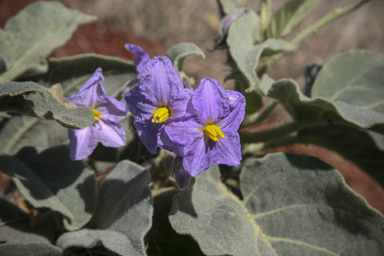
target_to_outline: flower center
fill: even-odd
[[[96,122],[97,121],[101,118],[102,118],[101,112],[97,110],[92,108],[94,114],[94,118]]]
[[[169,115],[169,110],[165,107],[159,107],[154,113],[152,118],[152,122],[155,123],[162,123],[166,121],[168,119]]]
[[[220,138],[223,139],[225,138],[224,134],[222,132],[219,127],[214,124],[210,124],[212,125],[207,125],[205,128],[204,133],[209,139],[216,142],[220,140]]]

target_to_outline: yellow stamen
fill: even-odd
[[[94,114],[94,118],[96,122],[97,121],[101,118],[102,118],[101,112],[95,109],[92,109]]]
[[[222,132],[219,127],[214,124],[211,124],[206,126],[204,132],[207,137],[211,140],[216,142],[220,140],[220,138],[223,139],[225,138],[224,134]]]
[[[152,122],[155,123],[162,123],[166,121],[168,119],[169,115],[169,110],[165,107],[159,107],[154,113],[152,118]]]

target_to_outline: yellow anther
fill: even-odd
[[[224,134],[222,132],[219,127],[213,124],[206,126],[204,132],[207,137],[211,140],[216,142],[220,140],[220,138],[223,139],[225,138]]]
[[[159,107],[154,113],[152,118],[152,122],[155,123],[162,123],[166,121],[168,119],[169,115],[169,110],[165,107]]]
[[[101,118],[102,118],[101,112],[95,109],[92,109],[94,114],[94,118],[96,122],[97,121]]]

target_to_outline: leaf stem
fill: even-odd
[[[265,107],[261,113],[257,113],[250,115],[245,118],[243,123],[242,125],[243,127],[247,127],[255,125],[260,123],[266,119],[272,112],[278,104],[279,102],[278,100],[273,99],[268,102],[266,107]]]
[[[326,15],[315,23],[310,26],[299,33],[290,43],[298,45],[300,43],[308,37],[329,23],[347,14],[352,12],[357,9],[372,0],[363,0],[358,2],[351,4],[343,8],[334,8]],[[268,71],[273,65],[287,54],[287,52],[283,52],[277,54],[270,58],[267,62],[258,72],[259,77]]]

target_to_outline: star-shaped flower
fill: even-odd
[[[101,68],[98,68],[87,82],[83,86],[78,93],[71,96],[67,99],[79,106],[84,106],[91,107],[94,113],[95,121],[93,125],[80,130],[69,129],[70,149],[70,155],[72,160],[80,160],[89,156],[93,151],[99,142],[108,147],[120,147],[125,145],[126,139],[124,130],[118,120],[118,118],[126,118],[126,110],[124,104],[113,98],[107,96],[105,91],[101,83],[104,79]]]
[[[244,118],[245,112],[245,98],[241,93],[232,91],[225,91],[218,81],[209,78],[202,80],[200,85],[195,91],[191,99],[192,106],[195,114],[191,116],[186,120],[175,121],[165,127],[165,133],[174,144],[174,152],[183,158],[183,165],[186,172],[192,176],[197,176],[200,172],[209,168],[213,163],[224,164],[230,166],[236,166],[240,164],[241,156],[241,151],[240,138],[238,132],[239,127]]]
[[[188,116],[187,112],[188,104],[190,97],[188,90],[184,88],[179,74],[168,58],[164,56],[152,58],[147,64],[145,71],[140,74],[139,85],[133,88],[125,94],[126,107],[135,117],[134,123],[141,141],[151,153],[155,154],[158,147],[165,148],[171,151],[173,150],[167,148],[168,142],[163,140],[164,127],[173,122]]]
[[[137,71],[140,75],[143,71],[144,72],[146,65],[150,59],[149,55],[143,50],[140,46],[132,44],[126,44],[125,47],[127,50],[133,52],[135,55],[135,59],[134,63],[136,66]]]

